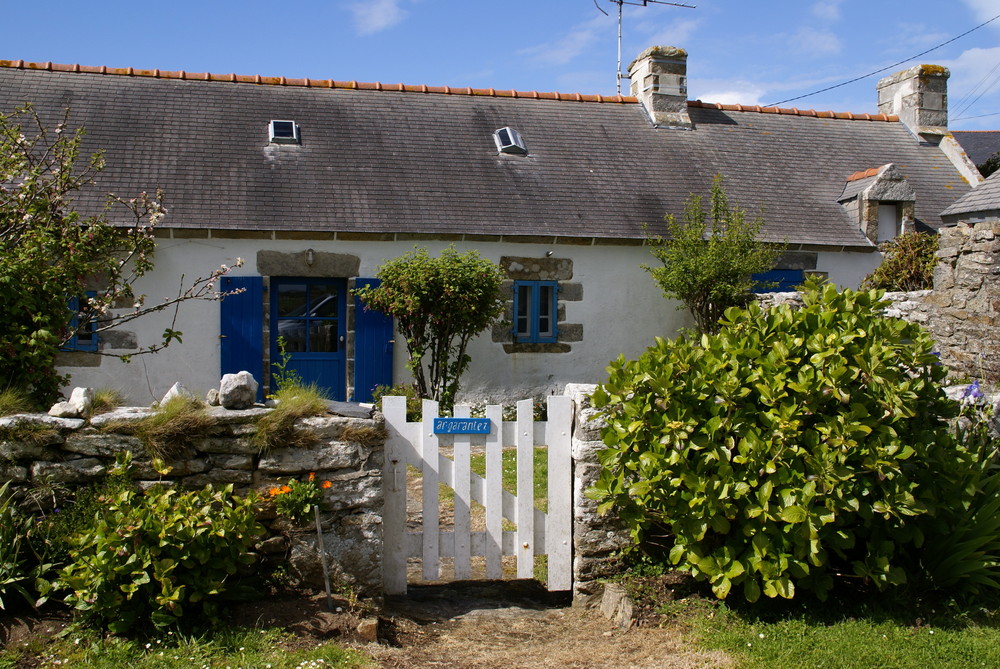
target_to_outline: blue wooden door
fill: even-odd
[[[263,315],[263,278],[259,276],[224,276],[221,281],[221,289],[226,292],[242,289],[243,292],[225,297],[220,304],[221,323],[220,330],[221,375],[249,371],[258,382],[258,401],[263,401],[264,374]]]
[[[342,279],[328,279],[271,277],[271,361],[279,361],[281,357],[278,340],[283,339],[285,352],[290,356],[288,368],[296,372],[306,384],[315,383],[328,398],[344,401],[346,392],[345,355],[346,318],[346,282]]]
[[[354,376],[354,400],[360,402],[372,402],[372,389],[379,385],[392,386],[394,329],[392,317],[377,311],[365,309],[364,304],[360,299],[355,298],[355,353]],[[381,281],[373,278],[358,278],[355,285],[360,288],[366,285],[377,287]]]

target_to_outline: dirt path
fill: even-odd
[[[563,667],[577,669],[685,669],[730,666],[725,654],[701,652],[684,640],[680,629],[618,629],[597,611],[569,607],[565,601],[554,599],[534,582],[509,581],[503,582],[458,583],[429,586],[411,586],[410,597],[387,601],[386,612],[391,616],[389,626],[391,645],[369,645],[363,648],[374,657],[381,667],[396,669],[419,667],[533,669],[541,667]]]

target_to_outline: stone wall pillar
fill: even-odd
[[[941,229],[937,265],[934,272],[934,291],[923,299],[934,310],[925,324],[937,341],[942,354],[942,359],[951,369],[991,383],[1000,383],[1000,265],[997,261],[1000,256],[1000,218],[971,223],[962,221],[955,226]]]
[[[573,563],[574,605],[588,605],[601,595],[603,588],[599,581],[617,573],[617,553],[630,543],[628,533],[615,515],[600,516],[597,512],[597,502],[587,498],[585,492],[598,478],[601,468],[596,454],[605,447],[599,434],[604,421],[592,420],[597,411],[590,406],[590,396],[596,387],[591,384],[567,384],[565,394],[574,400],[575,406],[572,447],[573,454],[574,510],[573,529],[574,559]]]

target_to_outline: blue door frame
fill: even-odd
[[[298,374],[306,384],[314,383],[331,399],[342,401],[346,399],[346,279],[272,277],[270,283],[270,322],[271,326],[270,357],[272,362],[281,362],[278,338],[284,338],[285,350],[289,357],[288,368]],[[272,390],[276,387],[272,379]]]

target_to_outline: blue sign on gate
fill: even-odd
[[[433,424],[433,430],[435,434],[490,434],[492,426],[490,419],[486,418],[435,418]]]

